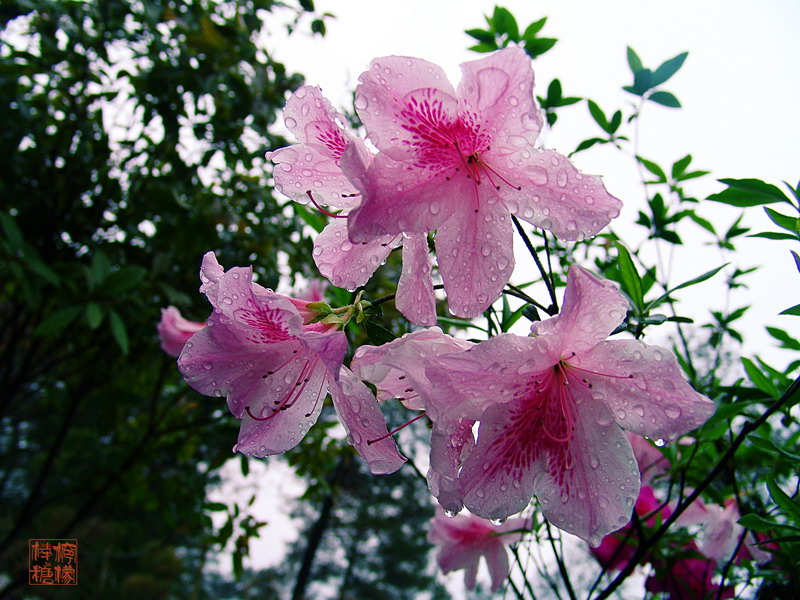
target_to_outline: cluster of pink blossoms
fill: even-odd
[[[184,345],[177,364],[188,383],[203,394],[227,397],[230,412],[243,421],[236,450],[255,457],[276,454],[296,446],[316,420],[328,392],[352,444],[376,474],[395,471],[404,461],[388,432],[377,402],[397,398],[411,411],[423,411],[432,422],[429,487],[446,513],[452,515],[466,507],[474,516],[435,522],[430,539],[441,546],[440,563],[445,570],[467,568],[467,583],[473,582],[478,559],[485,555],[496,586],[509,567],[501,542],[515,537],[505,532],[526,527],[524,520],[498,530],[478,525],[476,518],[502,520],[526,509],[534,496],[548,521],[596,546],[608,534],[628,524],[640,493],[640,472],[624,430],[655,439],[672,440],[701,425],[713,412],[715,404],[689,387],[672,352],[631,339],[606,339],[623,322],[629,304],[616,285],[575,266],[570,269],[560,314],[532,325],[530,337],[504,334],[476,344],[447,335],[438,329],[432,277],[435,267],[443,282],[450,311],[461,317],[477,317],[497,300],[513,271],[512,214],[567,241],[594,235],[619,214],[621,202],[608,193],[598,177],[580,173],[564,155],[534,147],[544,120],[534,101],[531,62],[520,48],[508,48],[462,65],[463,79],[456,90],[437,65],[401,56],[375,59],[360,79],[354,103],[371,145],[355,135],[317,87],[300,87],[287,102],[284,122],[300,143],[273,151],[275,188],[299,203],[311,202],[333,218],[314,243],[314,258],[321,273],[335,285],[351,289],[364,285],[393,249],[402,244],[403,264],[395,306],[420,329],[384,345],[358,347],[349,369],[343,365],[346,343],[340,320],[322,319],[314,304],[276,294],[252,282],[252,269],[235,267],[225,272],[211,252],[202,260],[202,288],[214,310],[206,325]],[[429,251],[428,234],[434,232],[436,265]],[[376,386],[377,399],[363,382]]]
[[[760,547],[754,534],[745,530],[738,522],[740,515],[735,499],[730,498],[722,506],[704,504],[698,497],[675,521],[676,526],[695,529],[694,537],[666,559],[660,553],[647,552],[643,561],[652,564],[652,570],[645,583],[646,590],[655,593],[667,593],[670,600],[702,600],[709,597],[720,598],[731,598],[735,596],[733,587],[722,587],[713,581],[716,564],[721,561],[755,560],[760,563],[767,562],[772,556]],[[641,436],[628,434],[641,472],[642,487],[635,505],[635,512],[647,528],[655,528],[675,511],[676,503],[659,500],[651,483],[668,466],[662,454]],[[634,555],[639,543],[630,524],[615,533],[605,537],[600,545],[592,549],[592,553],[603,568],[611,570],[623,568]]]

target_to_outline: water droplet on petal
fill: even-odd
[[[448,509],[444,509],[444,513],[446,517],[450,518],[454,518],[457,514],[456,512]]]
[[[285,124],[287,128],[292,129],[296,127],[297,125],[297,121],[293,118],[288,116],[285,120]]]
[[[568,182],[568,178],[567,173],[565,169],[560,169],[557,174],[556,179],[558,186],[564,188]]]
[[[491,523],[497,526],[501,526],[502,525],[506,522],[506,518],[504,516],[503,518],[491,519],[490,520]]]
[[[682,412],[680,408],[676,406],[668,406],[664,411],[666,416],[671,419],[677,419],[681,416]]]

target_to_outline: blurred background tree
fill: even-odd
[[[0,11],[1,148],[0,195],[0,382],[0,595],[13,598],[27,592],[28,538],[78,538],[80,557],[78,588],[36,589],[41,597],[119,598],[213,597],[224,589],[241,596],[235,581],[205,572],[210,556],[236,534],[235,574],[242,575],[248,540],[262,525],[239,511],[217,531],[212,525],[205,492],[219,481],[218,469],[230,457],[238,426],[222,402],[199,396],[181,380],[173,360],[160,350],[155,330],[161,306],[177,305],[189,319],[204,320],[210,309],[197,290],[200,258],[213,248],[225,267],[253,264],[261,284],[276,288],[280,280],[279,257],[291,273],[312,276],[311,241],[301,219],[273,199],[264,167],[264,151],[287,143],[269,131],[288,92],[302,83],[302,78],[271,58],[259,36],[266,25],[324,34],[324,19],[309,0],[276,3],[266,0],[112,0],[101,2],[30,0],[4,3]],[[311,446],[296,460],[314,488],[315,461],[340,461],[353,452],[345,443],[335,443],[332,455],[322,456]],[[252,591],[273,589],[269,573],[256,574]],[[311,525],[323,504],[311,502],[303,509]],[[412,549],[420,571],[429,563],[419,544]],[[388,487],[405,485],[400,477]]]

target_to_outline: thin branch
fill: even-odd
[[[558,312],[558,305],[553,284],[549,277],[547,272],[541,262],[536,251],[518,219],[513,214],[511,217],[516,228],[527,248],[534,260],[546,286],[552,303],[550,309],[545,309],[548,315],[552,316]]]

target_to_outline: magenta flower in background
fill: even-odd
[[[387,431],[385,421],[371,392],[342,364],[347,344],[344,333],[321,323],[305,324],[297,305],[304,305],[302,301],[281,296],[252,282],[252,268],[235,267],[225,272],[212,252],[204,256],[201,272],[202,288],[214,309],[205,328],[194,335],[185,345],[178,360],[179,369],[188,383],[202,394],[227,398],[229,409],[242,423],[235,451],[259,457],[285,452],[298,444],[320,415],[326,394],[330,392],[334,406],[348,434],[350,442],[367,462],[374,474],[394,472],[404,461],[391,437],[372,444],[368,442],[385,436]]]
[[[674,356],[668,350],[631,339],[605,340],[624,318],[628,303],[612,282],[601,280],[575,265],[569,271],[561,314],[533,325],[534,338],[503,334],[461,353],[431,358],[425,372],[432,385],[427,412],[435,422],[444,416],[480,420],[477,445],[464,462],[458,478],[467,509],[484,518],[504,518],[525,508],[535,494],[548,521],[597,547],[604,536],[628,523],[640,490],[639,469],[623,429],[655,439],[673,439],[702,424],[714,412],[715,404],[689,387]]]
[[[297,202],[304,204],[310,202],[350,212],[361,204],[361,194],[342,169],[342,157],[347,150],[355,179],[371,164],[373,157],[362,141],[347,129],[345,117],[337,112],[317,87],[304,86],[297,89],[287,102],[284,111],[284,122],[300,143],[269,152],[266,157],[276,164],[273,174],[276,189]],[[410,320],[419,325],[434,325],[436,321],[435,300],[430,274],[431,266],[426,235],[420,233],[404,236],[398,231],[390,235],[380,235],[354,244],[350,242],[347,221],[343,216],[332,220],[314,240],[313,258],[321,274],[337,286],[352,290],[365,284],[394,248],[403,243],[403,268],[397,291],[396,307]]]
[[[176,307],[170,306],[165,309],[161,309],[161,318],[157,326],[157,330],[159,335],[162,350],[171,356],[178,357],[186,342],[195,333],[205,327],[205,323],[190,321],[184,318]]]
[[[597,233],[619,214],[621,202],[609,194],[598,177],[581,174],[567,158],[555,152],[533,147],[544,123],[533,97],[534,78],[530,60],[520,48],[510,47],[462,65],[463,78],[456,91],[440,67],[421,59],[393,56],[375,59],[361,76],[355,99],[356,110],[379,153],[370,165],[345,165],[345,171],[363,196],[361,204],[348,213],[350,242],[367,242],[388,234],[436,232],[436,252],[451,312],[462,317],[477,316],[498,298],[514,267],[511,213],[566,240],[578,240]],[[355,174],[368,167],[360,178]]]
[[[444,574],[461,569],[465,569],[465,585],[469,590],[475,587],[477,571],[481,557],[486,561],[492,581],[492,591],[497,591],[509,572],[509,562],[505,546],[520,540],[530,528],[530,519],[524,518],[510,519],[500,526],[496,526],[488,521],[471,514],[459,515],[451,518],[446,516],[439,506],[431,523],[431,528],[428,535],[428,541],[440,547],[436,560]]]

